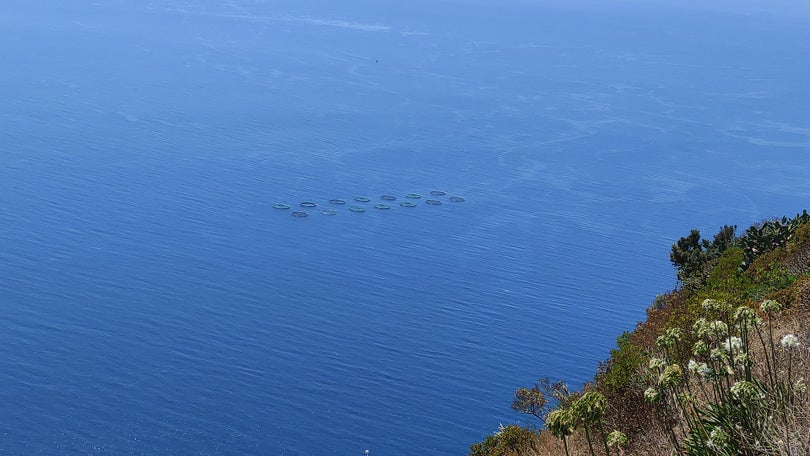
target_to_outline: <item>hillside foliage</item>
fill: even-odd
[[[471,456],[568,455],[810,455],[810,399],[805,382],[810,381],[810,329],[810,215],[805,211],[795,216],[764,221],[737,235],[735,226],[723,226],[709,241],[695,229],[672,245],[670,259],[677,272],[677,289],[657,296],[647,311],[647,320],[619,337],[609,359],[599,365],[594,379],[580,391],[571,391],[563,382],[541,379],[533,387],[517,389],[512,408],[536,418],[534,426],[508,425],[471,447]]]

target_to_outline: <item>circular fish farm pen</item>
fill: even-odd
[[[318,203],[317,199],[302,201],[296,205],[302,208],[313,209],[325,216],[335,216],[340,211],[335,208],[323,207],[328,205],[337,206],[347,205],[351,201],[362,203],[372,203],[364,207],[360,205],[348,205],[348,211],[356,213],[362,213],[367,211],[372,205],[374,209],[383,210],[389,210],[396,206],[395,200],[401,207],[408,208],[417,207],[420,199],[428,206],[440,206],[448,201],[454,203],[466,202],[464,198],[457,196],[450,196],[444,199],[448,193],[441,190],[429,190],[430,197],[423,198],[423,194],[413,192],[398,196],[391,194],[382,194],[375,203],[369,196],[354,196],[349,200],[338,198],[327,199],[325,203]],[[281,203],[274,203],[271,208],[278,210],[288,210],[293,209],[289,214],[296,218],[302,218],[309,217],[309,213],[302,210],[295,210],[291,204]],[[316,209],[319,205],[324,208]]]

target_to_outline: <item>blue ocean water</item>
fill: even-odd
[[[675,286],[668,256],[669,244],[695,226],[711,234],[724,223],[748,224],[808,207],[810,139],[810,13],[796,2],[719,2],[712,4],[628,2],[412,1],[109,0],[104,2],[4,0],[0,10],[0,454],[215,454],[336,455],[464,454],[468,445],[505,423],[524,420],[508,409],[514,389],[551,374],[578,386],[588,380],[622,331],[632,329],[655,294]],[[272,204],[409,193],[462,195],[464,203],[369,211],[295,219]]]

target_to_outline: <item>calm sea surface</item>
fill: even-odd
[[[694,226],[712,234],[723,223],[747,224],[810,207],[810,14],[796,2],[731,2],[699,7],[628,2],[568,3],[497,1],[328,1],[194,0],[108,1],[3,0],[0,10],[0,454],[177,454],[356,455],[457,455],[502,423],[524,420],[509,410],[512,391],[542,376],[558,376],[577,386],[588,380],[622,331],[632,329],[656,293],[675,286],[668,253],[670,243]],[[404,194],[446,190],[441,206],[400,207]],[[331,217],[319,213],[331,197],[351,200]],[[317,202],[307,218],[291,217],[301,201]],[[385,193],[399,197],[389,211],[372,208]],[[274,202],[291,204],[291,211],[272,209]],[[366,213],[350,213],[351,204],[367,207]]]

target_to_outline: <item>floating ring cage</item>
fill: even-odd
[[[274,203],[271,208],[279,210],[288,210],[292,208],[291,205],[284,203]],[[334,205],[345,205],[348,201],[338,198],[328,199],[328,203]],[[304,201],[298,204],[304,208],[314,208],[318,206],[316,202],[312,201]],[[397,201],[397,196],[391,195],[381,195],[380,200],[387,202]],[[299,218],[308,217],[309,213],[302,211],[292,211],[291,216]],[[405,198],[412,200],[422,199],[422,195],[418,193],[406,193]],[[425,199],[425,204],[435,206],[442,205],[442,201],[437,199]],[[320,211],[321,214],[329,216],[338,215],[336,210],[327,208]],[[357,196],[353,198],[356,202],[364,203],[372,202],[370,198],[363,196]],[[466,202],[464,198],[457,196],[451,196],[447,199],[451,202],[456,203]],[[351,212],[361,213],[366,211],[365,207],[357,206],[348,207]],[[417,207],[416,203],[412,201],[402,201],[398,204],[403,207]],[[378,203],[372,207],[383,210],[391,209],[390,204]],[[431,196],[444,196],[448,194],[445,191],[433,190],[429,192]]]

